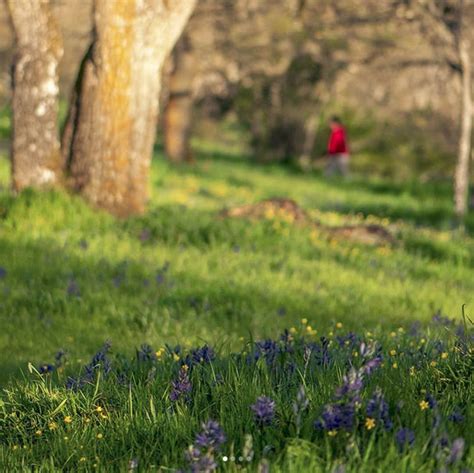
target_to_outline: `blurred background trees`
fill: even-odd
[[[471,45],[473,33],[467,26],[474,20],[473,0],[243,0],[199,0],[185,27],[191,8],[182,18],[183,35],[172,34],[167,45],[154,39],[162,33],[152,33],[139,39],[151,49],[122,45],[133,66],[135,81],[119,72],[127,70],[124,54],[108,65],[111,74],[102,76],[106,85],[83,85],[93,83],[83,71],[106,64],[109,57],[99,51],[112,51],[117,45],[111,41],[104,46],[108,31],[120,22],[110,5],[133,5],[133,0],[118,2],[96,1],[102,10],[100,17],[90,15],[92,1],[51,0],[51,10],[61,29],[65,53],[58,66],[59,98],[68,98],[72,88],[90,101],[73,99],[63,137],[63,156],[73,186],[102,208],[120,208],[119,200],[129,207],[116,213],[142,212],[146,201],[146,178],[155,130],[159,96],[163,107],[158,134],[170,160],[177,163],[193,161],[192,140],[224,140],[231,131],[255,159],[262,162],[287,162],[308,170],[318,167],[326,145],[328,116],[333,113],[341,115],[350,132],[355,172],[398,179],[434,180],[454,178],[455,209],[460,219],[466,212],[469,187],[472,125],[471,82]],[[10,93],[8,72],[14,43],[5,18],[0,18],[0,55],[4,104]],[[79,63],[90,42],[93,25],[95,34],[89,54],[82,63],[79,82],[73,86]],[[126,129],[124,118],[131,115],[135,132],[116,133]],[[109,163],[111,154],[117,157],[118,167],[100,168],[98,163]],[[134,108],[134,115],[121,108],[124,96]],[[108,110],[99,90],[106,90],[112,105]],[[166,9],[176,2],[149,1]],[[17,59],[21,34],[15,25]],[[173,42],[178,41],[163,68],[162,64]],[[79,102],[83,113],[74,115]],[[115,203],[108,202],[115,193]],[[144,50],[150,55],[145,61]],[[33,101],[27,101],[34,111]]]

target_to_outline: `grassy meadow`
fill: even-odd
[[[453,228],[450,184],[393,183],[354,176],[346,181],[301,173],[285,166],[253,164],[233,142],[223,146],[198,141],[195,165],[171,167],[158,149],[152,168],[150,207],[146,215],[122,221],[88,207],[80,198],[61,192],[26,192],[14,198],[8,190],[9,164],[0,157],[0,387],[0,470],[5,471],[213,471],[214,467],[237,471],[404,471],[467,471],[474,466],[472,443],[472,334],[469,320],[461,318],[463,303],[468,316],[474,314],[474,219],[471,213],[464,233]],[[269,214],[259,221],[219,217],[220,210],[272,197],[287,197],[295,200],[313,219],[328,227],[352,224],[379,224],[396,236],[393,244],[369,245],[331,236],[309,225],[297,225],[288,214]]]

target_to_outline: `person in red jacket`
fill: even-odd
[[[347,136],[346,131],[341,121],[338,117],[335,116],[331,118],[330,123],[331,132],[327,149],[328,163],[326,169],[326,175],[331,176],[335,174],[345,176],[349,173],[349,150],[347,142]]]

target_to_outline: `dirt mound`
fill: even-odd
[[[379,225],[372,224],[368,225],[360,225],[346,226],[327,228],[326,229],[330,234],[337,238],[348,240],[368,245],[376,245],[391,244],[395,243],[395,240],[391,233],[385,228]]]
[[[309,222],[308,214],[294,201],[290,199],[280,198],[270,198],[255,204],[246,205],[223,210],[221,213],[221,217],[240,218],[249,218],[253,219],[272,218],[278,216],[285,216],[289,217],[296,222]]]
[[[294,200],[283,198],[270,198],[262,201],[258,203],[245,205],[223,210],[219,215],[224,218],[245,218],[258,220],[266,218],[271,218],[280,217],[295,223],[304,224],[318,229],[321,233],[333,238],[351,241],[358,243],[369,245],[378,245],[395,244],[395,239],[388,229],[382,226],[374,224],[362,225],[351,225],[335,227],[325,226],[318,222],[311,221],[309,216]]]

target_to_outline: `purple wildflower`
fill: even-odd
[[[448,417],[448,421],[449,420],[454,423],[461,423],[464,421],[464,417],[461,412],[457,411],[453,411]]]
[[[67,289],[67,294],[70,296],[79,297],[80,295],[80,290],[79,286],[75,280],[73,279],[71,279],[68,284]]]
[[[340,399],[349,394],[358,394],[363,386],[363,370],[356,370],[355,368],[351,368],[347,375],[344,375],[343,380],[343,385],[337,389],[336,394],[336,399]]]
[[[203,345],[205,346],[196,349],[191,352],[192,363],[209,363],[215,359],[215,353],[213,349],[207,345]]]
[[[251,407],[255,417],[256,423],[262,426],[265,425],[269,425],[273,422],[275,415],[275,409],[276,405],[274,401],[270,398],[266,396],[260,396],[256,401]]]
[[[111,343],[107,341],[103,346],[93,357],[90,363],[84,367],[84,374],[78,378],[68,377],[66,384],[66,388],[74,390],[80,390],[84,385],[92,383],[97,372],[101,369],[106,377],[112,369],[112,365],[108,357],[108,353],[111,347]]]
[[[51,373],[53,370],[54,372],[54,366],[50,364],[44,364],[39,367],[39,372],[40,374],[44,374]]]
[[[142,344],[139,350],[137,350],[137,358],[139,362],[147,362],[152,361],[156,359],[156,356],[154,351],[150,345],[146,344]]]
[[[274,340],[269,339],[265,340],[256,342],[256,346],[258,350],[257,360],[260,354],[265,358],[266,362],[270,365],[273,364],[279,352],[279,348],[277,344]]]
[[[367,404],[366,412],[368,417],[379,420],[382,424],[385,429],[389,430],[393,427],[393,423],[390,417],[388,405],[384,398],[381,390],[377,389],[369,400]]]
[[[211,448],[214,450],[218,450],[222,444],[226,442],[226,437],[224,432],[220,426],[216,421],[209,420],[208,422],[202,424],[202,431],[197,435],[195,440],[195,444],[203,448]]]
[[[395,440],[398,448],[400,452],[403,452],[406,447],[410,448],[413,444],[415,440],[415,435],[413,431],[407,428],[400,428],[395,435]]]
[[[0,266],[0,279],[2,279],[6,277],[7,273],[6,269],[5,268]]]
[[[192,386],[191,382],[189,378],[188,370],[186,364],[180,368],[177,380],[172,381],[172,389],[170,393],[170,400],[175,402],[183,398],[186,400],[189,400],[189,396],[192,390]]]
[[[465,443],[464,439],[462,438],[457,438],[452,443],[448,459],[447,458],[447,463],[450,465],[460,461],[464,453]]]

